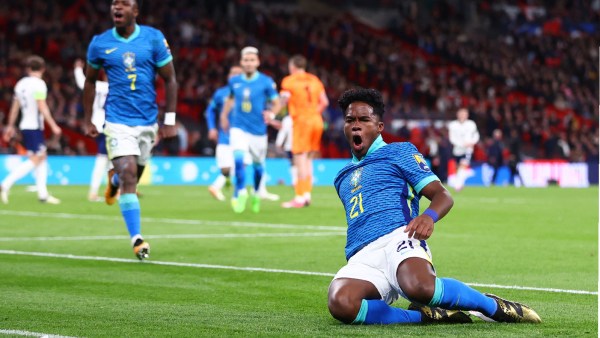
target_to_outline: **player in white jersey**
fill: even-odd
[[[91,177],[88,198],[91,201],[102,201],[103,199],[98,196],[98,191],[104,176],[110,168],[106,150],[105,137],[103,130],[105,115],[104,107],[109,89],[108,82],[98,80],[96,83],[96,95],[93,103],[92,122],[97,128],[99,135],[95,138],[98,150],[96,155],[95,162]],[[83,68],[84,64],[83,60],[77,59],[74,64],[74,75],[78,88],[83,90],[85,79]]]
[[[480,136],[476,125],[474,121],[468,119],[469,113],[466,108],[462,108],[457,111],[457,119],[448,124],[449,137],[450,141],[453,146],[453,156],[457,164],[457,171],[454,180],[449,184],[459,191],[463,188],[467,178],[472,175],[472,171],[469,167],[475,144],[479,141]]]
[[[275,143],[279,148],[283,149],[290,160],[290,174],[293,187],[296,185],[297,175],[297,169],[294,163],[292,151],[293,124],[292,119],[290,115],[286,115],[281,121],[279,126],[271,123],[275,128],[279,128]],[[271,121],[277,121],[276,119]]]
[[[25,64],[27,76],[18,81],[15,87],[13,100],[8,117],[8,122],[3,136],[6,143],[16,134],[15,125],[20,110],[22,114],[19,126],[23,139],[24,145],[27,150],[28,159],[11,170],[9,174],[0,185],[0,199],[4,204],[8,204],[8,193],[14,183],[35,169],[35,178],[38,196],[40,202],[51,204],[59,204],[60,200],[50,195],[47,189],[47,178],[48,174],[47,153],[43,135],[44,121],[49,125],[53,134],[60,135],[61,130],[54,120],[47,105],[46,100],[48,89],[42,77],[46,67],[43,58],[34,55],[27,58]]]

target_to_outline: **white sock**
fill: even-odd
[[[41,161],[35,169],[35,178],[38,196],[39,199],[44,200],[48,198],[47,181],[48,172],[48,168],[47,159]]]
[[[6,191],[10,190],[10,189],[14,183],[29,173],[35,166],[31,160],[27,159],[26,161],[22,162],[10,172],[8,176],[2,181],[2,189]]]
[[[215,180],[212,184],[212,187],[217,188],[215,189],[221,190],[225,184],[226,182],[226,177],[222,174],[220,174]]]
[[[309,192],[305,192],[303,197],[305,197],[303,198],[307,201],[311,201],[311,193]]]
[[[264,171],[260,182],[259,184],[259,188],[257,192],[259,194],[263,194],[267,193],[266,184],[266,178],[267,174],[266,171]]]
[[[91,177],[89,194],[97,195],[100,186],[104,177],[106,176],[108,160],[107,155],[100,154],[96,156],[94,166]]]
[[[291,166],[290,169],[290,173],[291,177],[292,185],[295,186],[297,182],[298,171],[296,166]]]
[[[463,187],[466,180],[466,170],[467,169],[459,168],[456,175],[457,177],[457,181],[456,188],[460,189]]]

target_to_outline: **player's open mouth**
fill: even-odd
[[[113,19],[116,21],[120,21],[122,20],[124,16],[123,13],[119,12],[115,12],[114,14],[113,12]]]
[[[352,138],[353,145],[356,147],[360,147],[358,146],[362,145],[362,137],[359,135],[353,135]]]

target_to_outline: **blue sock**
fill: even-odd
[[[117,173],[115,173],[112,177],[110,184],[113,186],[118,187],[119,185],[119,177]]]
[[[264,172],[264,167],[262,163],[253,163],[254,173],[254,189],[257,193],[258,192],[260,185],[261,180]]]
[[[239,191],[245,188],[245,166],[244,162],[245,152],[237,150],[234,151],[235,169],[235,175],[236,179],[235,184],[234,197],[238,197],[238,191]]]
[[[361,305],[359,312],[356,318],[352,323],[355,324],[386,324],[409,323],[421,323],[421,313],[418,311],[407,310],[390,306],[381,300],[367,300],[363,299]]]
[[[489,316],[493,315],[497,309],[497,303],[493,299],[488,297],[476,290],[457,280],[449,278],[436,278],[434,295],[428,306],[439,307],[446,309],[475,310],[483,313],[484,315]]]
[[[140,206],[137,194],[132,193],[120,195],[119,202],[121,212],[128,230],[132,238],[137,235],[140,235],[141,229],[141,217]]]

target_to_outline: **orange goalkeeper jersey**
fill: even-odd
[[[288,109],[290,116],[294,119],[301,117],[309,117],[320,114],[318,107],[319,100],[321,96],[325,91],[323,84],[315,75],[305,72],[286,76],[281,83],[282,92],[289,92],[291,96],[289,97],[288,104]]]

